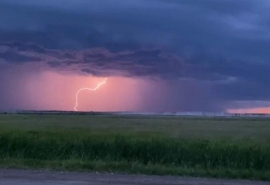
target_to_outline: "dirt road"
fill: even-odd
[[[254,181],[234,180],[223,180],[200,178],[178,177],[172,177],[168,176],[164,177],[155,176],[137,175],[129,175],[111,174],[105,173],[101,174],[97,173],[81,173],[59,172],[42,171],[20,170],[8,170],[2,169],[0,172],[0,185],[65,185],[128,185],[270,185],[270,182],[258,182]]]

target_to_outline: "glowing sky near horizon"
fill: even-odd
[[[107,78],[107,83],[97,91],[93,92],[84,91],[80,93],[78,110],[85,111],[124,111],[161,112],[221,112],[244,113],[270,113],[270,51],[270,15],[269,11],[270,5],[268,0],[255,1],[235,0],[218,1],[214,0],[175,1],[153,0],[106,1],[64,0],[11,0],[0,0],[0,111],[19,109],[28,110],[74,110],[76,92],[81,88],[87,87],[91,88],[96,86],[102,79]]]
[[[76,92],[82,87],[86,86],[88,87],[95,86],[105,78],[101,77],[59,74],[55,72],[43,72],[33,77],[26,78],[20,92],[22,92],[21,97],[25,101],[17,109],[40,110],[63,110],[70,111],[74,108],[76,99],[75,98]],[[110,77],[106,79],[108,83],[98,91],[92,92],[82,91],[78,100],[79,106],[76,108],[80,111],[135,111],[139,109],[141,103],[139,90],[140,80],[120,77]]]
[[[270,107],[259,107],[257,108],[251,108],[235,109],[230,109],[226,111],[229,113],[245,114],[270,114]]]

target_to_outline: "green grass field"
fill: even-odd
[[[106,171],[165,175],[180,175],[227,178],[236,178],[266,180],[270,180],[270,119],[264,118],[221,118],[175,117],[130,116],[72,115],[31,115],[1,114],[0,119],[0,166],[16,168],[45,168],[59,170],[94,171]]]

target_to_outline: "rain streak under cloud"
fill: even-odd
[[[75,97],[77,90],[84,87],[93,88],[106,77],[107,83],[95,92],[84,91],[80,93],[78,110],[95,111],[207,111],[216,112],[224,111],[246,113],[244,112],[270,113],[270,52],[270,2],[266,0],[256,1],[236,0],[191,0],[132,0],[128,1],[116,0],[76,0],[49,0],[45,1],[37,0],[0,0],[0,110],[26,109],[37,110],[73,110],[76,101]]]

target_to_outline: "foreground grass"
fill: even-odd
[[[222,168],[218,169],[205,169],[197,167],[198,168],[191,168],[171,166],[170,165],[148,164],[147,165],[134,162],[120,161],[116,162],[108,161],[110,162],[98,161],[91,161],[71,160],[49,161],[45,160],[29,159],[21,159],[8,158],[4,159],[0,159],[0,167],[5,168],[9,168],[14,169],[14,168],[27,170],[28,169],[44,169],[49,170],[85,172],[108,172],[117,173],[115,172],[124,173],[137,174],[160,175],[190,176],[193,177],[202,177],[221,178],[225,179],[229,178],[238,179],[244,179],[257,180],[270,181],[270,171],[251,170],[238,170]]]
[[[270,144],[269,140],[270,124],[269,119],[247,119],[199,118],[151,117],[111,116],[44,115],[0,115],[0,167],[10,168],[67,170],[76,171],[101,171],[166,175],[181,175],[207,177],[252,179],[261,180],[270,180]]]
[[[177,175],[206,176],[216,177],[239,178],[245,178],[263,180],[270,180],[270,145],[260,145],[256,143],[244,143],[239,141],[215,140],[217,141],[201,140],[187,140],[154,136],[143,137],[138,135],[122,134],[104,134],[92,132],[79,135],[69,132],[44,132],[30,131],[26,132],[14,131],[0,135],[0,165],[5,166],[58,169],[73,170],[79,171],[84,170],[113,171],[166,175],[164,174]]]

